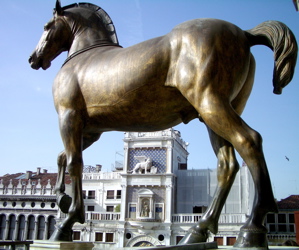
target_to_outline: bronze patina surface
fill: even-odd
[[[82,191],[82,170],[83,166],[82,151],[98,140],[104,131],[153,131],[162,130],[197,118],[207,126],[212,146],[218,159],[218,186],[211,204],[197,225],[191,228],[179,244],[186,244],[206,241],[209,232],[217,233],[219,216],[239,168],[234,149],[238,152],[248,166],[253,178],[256,193],[251,215],[241,230],[239,238],[236,244],[237,248],[267,247],[266,232],[263,223],[266,213],[277,211],[270,180],[262,148],[262,139],[259,133],[248,126],[240,117],[252,89],[255,69],[255,61],[249,47],[260,44],[273,49],[275,62],[273,79],[274,93],[280,94],[282,90],[292,79],[297,55],[297,44],[294,36],[287,26],[277,21],[265,22],[250,30],[244,31],[229,22],[215,19],[198,19],[185,22],[175,27],[170,33],[127,48],[120,48],[112,21],[105,11],[93,4],[83,3],[62,7],[57,0],[53,18],[45,25],[45,30],[35,50],[29,60],[32,68],[37,69],[50,67],[51,61],[63,51],[68,51],[68,59],[58,73],[54,81],[53,92],[55,107],[58,113],[60,130],[65,149],[58,157],[57,202],[67,216],[52,235],[51,240],[72,241],[72,228],[75,222],[83,223],[85,219]],[[66,167],[72,179],[72,198],[65,195],[64,178]]]

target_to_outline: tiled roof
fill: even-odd
[[[299,210],[299,195],[292,195],[288,197],[284,199],[283,199],[277,203],[278,205],[279,210]]]
[[[17,186],[20,180],[23,182],[25,181],[27,186],[29,180],[32,181],[37,181],[39,178],[41,186],[44,186],[48,184],[48,180],[50,180],[50,184],[51,186],[55,186],[57,177],[57,173],[39,173],[37,176],[37,172],[32,172],[31,177],[28,179],[26,179],[26,175],[25,173],[7,174],[3,176],[0,176],[0,181],[1,179],[4,186],[5,186],[9,185],[10,181],[11,180],[12,180],[12,184],[13,186]],[[65,183],[70,185],[71,181],[68,173],[66,173],[65,178]]]

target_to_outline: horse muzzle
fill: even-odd
[[[36,52],[33,52],[31,56],[30,56],[28,61],[32,68],[36,70],[39,70],[37,69],[42,68],[44,70],[48,69],[51,65],[51,62],[43,59],[42,57],[38,57],[36,54]]]

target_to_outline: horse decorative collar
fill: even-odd
[[[75,52],[69,56],[67,58],[64,62],[61,67],[63,67],[65,64],[78,55],[95,48],[109,46],[116,46],[121,48],[123,47],[118,44],[104,43],[96,43],[98,44],[91,45],[83,49],[79,50]]]

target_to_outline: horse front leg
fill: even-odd
[[[68,210],[67,216],[62,222],[56,229],[49,240],[60,241],[72,241],[72,228],[75,222],[84,223],[85,219],[84,205],[83,201],[82,188],[82,173],[83,169],[82,148],[82,136],[83,138],[82,129],[82,121],[80,116],[75,111],[71,110],[65,110],[59,114],[59,123],[60,127],[61,137],[63,141],[65,149],[66,164],[71,180],[71,194],[72,198],[71,203]],[[63,185],[61,183],[59,187],[63,189]],[[63,167],[59,170],[63,171]]]
[[[188,232],[184,238],[180,241],[180,245],[195,243],[200,242],[206,242],[208,238],[208,230],[215,234],[218,232],[218,223],[221,212],[234,181],[236,175],[239,169],[239,165],[236,159],[234,149],[231,144],[216,134],[208,127],[207,127],[209,134],[211,143],[215,153],[218,159],[217,168],[217,173],[218,185],[217,187],[211,203],[207,210],[205,211],[198,224],[190,228]]]
[[[66,159],[66,155],[65,151],[62,151],[59,155],[57,160],[58,170],[56,185],[55,189],[56,199],[57,204],[63,213],[68,213],[68,211],[70,207],[72,202],[72,198],[68,195],[65,192],[65,183]],[[102,133],[91,133],[87,134],[83,134],[83,151],[87,148],[100,138],[100,137]]]

